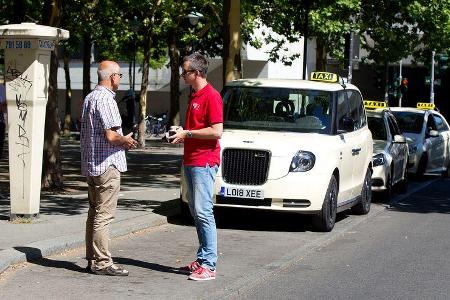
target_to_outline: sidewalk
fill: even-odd
[[[80,172],[80,161],[79,142],[74,140],[61,139],[61,152],[62,166],[66,191],[58,194],[44,191],[41,194],[40,219],[30,223],[23,222],[11,223],[9,219],[10,202],[9,197],[9,173],[7,156],[0,160],[0,233],[0,274],[13,264],[46,256],[84,245],[84,232],[88,206],[87,197],[87,185]],[[179,171],[181,162],[182,148],[177,145],[170,145],[157,140],[148,140],[146,149],[131,150],[127,154],[128,166],[129,171],[123,174],[117,212],[111,228],[111,237],[121,236],[136,231],[166,223],[169,216],[176,214],[178,210],[177,200],[179,196]]]

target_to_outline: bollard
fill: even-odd
[[[58,40],[68,39],[70,34],[67,30],[46,26],[38,25],[34,23],[22,23],[0,26],[0,47],[5,50],[5,79],[8,121],[9,164],[10,180],[10,220],[21,217],[34,219],[39,216],[43,148],[46,108],[48,93],[51,51],[53,51]]]

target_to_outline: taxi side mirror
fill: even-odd
[[[394,143],[406,143],[406,138],[402,135],[394,135]]]
[[[434,137],[432,138],[437,137],[439,136],[439,132],[435,130],[430,130],[428,133],[428,137]]]

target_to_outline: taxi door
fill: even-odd
[[[369,154],[372,160],[373,143],[370,130],[368,129],[366,117],[361,94],[355,90],[346,90],[349,107],[349,114],[354,123],[351,153],[353,157],[352,184],[352,198],[359,196],[361,192],[368,166],[367,163]]]
[[[428,166],[427,171],[433,172],[440,168],[444,167],[445,155],[445,140],[442,134],[440,134],[436,137],[429,136],[430,131],[433,130],[438,131],[431,110],[426,114],[427,120],[425,131],[426,137],[426,144],[428,148]]]
[[[337,98],[336,127],[339,138],[339,142],[338,146],[339,152],[339,190],[338,205],[352,199],[353,183],[353,172],[354,156],[352,152],[357,138],[356,133],[351,130],[346,129],[346,125],[349,115],[349,111],[348,104],[346,100],[346,95],[344,91],[340,91]]]
[[[390,114],[386,114],[387,117],[386,120],[388,122],[388,126],[390,135],[391,143],[390,148],[391,146],[390,152],[393,160],[393,164],[394,174],[392,174],[393,178],[392,179],[393,183],[396,183],[402,179],[404,171],[406,167],[407,163],[407,157],[408,151],[406,142],[404,143],[394,143],[394,135],[401,135],[401,132],[398,126],[394,117]]]

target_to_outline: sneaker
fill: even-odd
[[[197,281],[201,281],[212,280],[216,279],[216,270],[211,270],[208,268],[206,268],[201,266],[189,276],[188,279]]]
[[[188,265],[180,268],[179,270],[183,273],[190,275],[192,273],[197,270],[200,266],[200,265],[197,260],[195,261],[194,261]]]
[[[117,265],[114,264],[110,266],[103,269],[98,269],[100,270],[93,269],[93,272],[98,275],[120,276],[128,276],[129,274],[129,272],[121,267]]]

